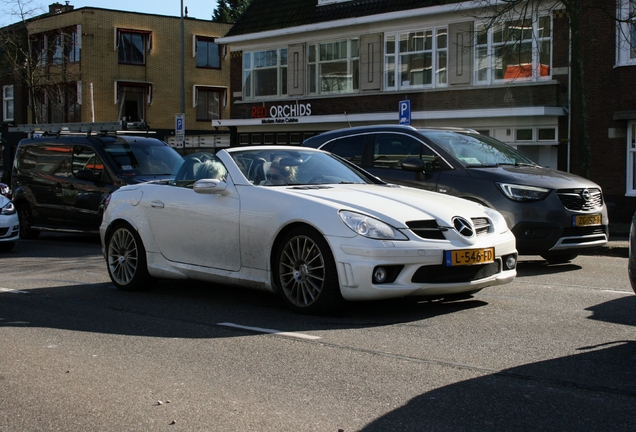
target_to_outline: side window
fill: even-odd
[[[36,159],[36,163],[35,170],[50,175],[60,177],[71,177],[71,154],[72,148],[63,146],[55,145],[55,143],[51,143],[40,146],[34,147],[34,152]]]
[[[96,179],[102,180],[104,177],[104,166],[102,160],[96,154],[92,148],[84,146],[76,146],[73,151],[72,170],[74,177],[77,177],[77,173],[82,170],[89,170],[92,172]]]
[[[428,170],[432,170],[436,154],[428,147],[421,142],[410,136],[406,135],[386,133],[375,134],[373,161],[373,167],[378,168],[401,169],[400,163],[405,159],[410,158],[421,158],[425,163]]]
[[[351,162],[360,166],[362,165],[364,145],[365,139],[367,135],[355,135],[353,136],[343,137],[332,142],[329,151]]]

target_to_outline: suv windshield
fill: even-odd
[[[138,176],[170,176],[176,164],[182,161],[182,158],[174,149],[160,141],[151,140],[145,140],[142,142],[128,142],[121,140],[117,140],[104,146],[105,151],[109,154],[114,161],[117,169],[122,174]]]
[[[465,132],[430,130],[419,130],[423,135],[430,139],[456,158],[461,163],[466,167],[480,167],[504,165],[521,165],[538,166],[535,162],[528,158],[512,147],[490,137],[475,133]]]

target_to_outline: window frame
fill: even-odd
[[[437,88],[448,88],[448,60],[449,32],[448,25],[413,29],[398,32],[384,33],[384,57],[383,61],[384,73],[384,88],[389,91],[412,89]],[[407,81],[401,79],[404,56],[418,56],[417,55],[430,56],[430,82],[424,82],[420,84],[411,84],[411,80]],[[403,50],[401,42],[406,38],[407,49],[409,44],[409,36],[418,34],[420,32],[424,37],[420,48],[411,46],[410,50]],[[430,47],[426,44],[429,37],[431,41]],[[443,57],[445,65],[441,65]]]
[[[194,85],[193,88],[193,108],[195,108],[196,121],[207,121],[211,122],[213,120],[222,119],[222,110],[226,107],[227,101],[226,103],[227,88],[223,87],[212,86],[202,85]],[[199,116],[199,106],[200,96],[199,98],[200,92],[210,93],[214,93],[218,94],[218,117],[214,117],[204,118]],[[210,112],[208,109],[206,112]]]
[[[118,54],[118,64],[141,66],[145,66],[147,62],[147,51],[150,51],[152,44],[152,32],[147,30],[139,30],[123,28],[115,28],[115,50]],[[130,35],[130,37],[137,36],[141,37],[141,43],[139,46],[131,40],[130,49],[128,53],[130,58],[125,57],[126,51],[122,46],[122,37],[125,35]],[[132,51],[135,46],[140,49],[142,59],[136,62]],[[124,53],[124,57],[122,60],[122,53]]]
[[[636,65],[636,0],[619,0],[617,3],[617,16],[618,16],[616,33],[616,65],[623,66]]]
[[[126,120],[129,121],[147,121],[147,106],[151,105],[152,99],[152,84],[145,82],[139,82],[125,81],[115,81],[115,87],[114,91],[115,95],[115,105],[117,106],[118,114],[118,120],[122,120],[124,116],[125,108],[122,100],[120,100],[120,91],[124,91],[124,98],[126,92],[123,88],[140,88],[144,90],[137,93],[142,93],[143,97],[137,100],[137,109],[141,108],[141,112],[138,119]]]
[[[216,43],[214,37],[195,35],[193,37],[193,56],[195,59],[195,64],[196,68],[207,69],[214,69],[219,70],[222,66],[222,46]],[[216,49],[216,59],[219,64],[210,64],[209,55],[209,44],[215,45]],[[203,55],[199,45],[200,43],[205,44],[207,49],[205,51],[207,59],[205,64],[199,64],[200,56],[202,57]]]
[[[484,31],[486,24],[479,22],[475,22],[475,34],[473,56],[473,63],[474,67],[473,74],[475,84],[484,85],[517,82],[533,82],[551,79],[554,47],[553,42],[554,25],[552,16],[547,14],[538,15],[534,13],[531,17],[505,21],[494,26],[490,26]],[[530,52],[531,63],[517,63],[518,69],[515,76],[513,70],[511,75],[507,77],[505,70],[502,77],[496,77],[497,71],[503,68],[506,48],[513,45],[530,43]],[[512,38],[504,35],[520,21],[528,21],[531,26],[530,37]],[[547,43],[549,47],[549,64],[542,63],[540,46]],[[549,20],[550,30],[547,35],[541,33],[541,24],[544,19]],[[502,41],[495,40],[495,31],[502,32]],[[547,73],[542,73],[544,64],[547,69]],[[526,33],[522,27],[521,34]],[[530,65],[529,70],[523,66]],[[502,53],[498,56],[498,51]],[[498,69],[498,65],[503,66]],[[515,65],[511,64],[506,67]]]
[[[317,42],[307,45],[306,62],[307,71],[306,76],[306,90],[308,95],[329,95],[354,94],[360,92],[360,37],[351,37],[353,38]],[[322,72],[323,68],[327,69],[329,65],[337,67],[337,63],[346,63],[346,75],[344,81],[340,79],[336,76],[333,78],[338,86],[343,81],[346,85],[335,90],[322,89],[327,80],[323,78]],[[346,45],[346,56],[342,57],[340,48],[344,42]],[[327,78],[327,73],[323,75]]]
[[[627,123],[626,162],[626,196],[636,196],[636,120],[632,120]]]
[[[3,121],[8,122],[14,121],[15,117],[15,89],[14,85],[3,85]],[[6,92],[10,90],[10,96],[8,96]],[[11,113],[10,117],[8,114],[9,112]],[[9,107],[11,107],[9,111]]]
[[[242,91],[244,100],[250,100],[273,99],[287,96],[287,78],[288,56],[288,47],[280,47],[267,50],[245,52],[243,55],[242,74]],[[276,71],[276,94],[268,94],[256,95],[255,81],[259,72],[271,71],[269,72]],[[267,64],[267,53],[272,53],[275,52],[276,61],[273,64],[271,61]],[[258,55],[260,64],[263,60],[266,62],[263,66],[256,66]]]

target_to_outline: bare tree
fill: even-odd
[[[79,52],[69,49],[75,36],[67,29],[58,29],[46,32],[46,37],[33,31],[33,23],[40,17],[44,16],[45,11],[32,0],[9,0],[4,2],[7,12],[14,20],[14,24],[0,28],[0,64],[2,68],[3,80],[11,82],[27,91],[30,116],[33,123],[40,123],[48,121],[46,100],[52,101],[51,106],[63,104],[69,88],[69,84],[78,80],[80,75],[79,64],[70,65],[71,60],[79,60]]]
[[[478,5],[478,11],[475,17],[483,24],[479,31],[485,32],[491,29],[499,28],[503,25],[517,26],[522,29],[526,23],[531,23],[541,16],[549,17],[559,13],[564,13],[569,27],[570,43],[570,75],[571,82],[569,110],[576,113],[572,118],[572,128],[576,130],[578,138],[576,145],[579,161],[579,169],[582,176],[590,178],[590,171],[591,157],[587,106],[584,76],[584,58],[582,50],[581,27],[581,15],[593,11],[600,12],[617,20],[615,4],[613,8],[606,8],[602,2],[586,2],[578,0],[475,0],[474,4]],[[518,55],[521,60],[527,53],[520,41],[523,32],[509,31],[504,34],[509,51],[508,55]],[[541,49],[541,44],[536,44],[537,48]]]

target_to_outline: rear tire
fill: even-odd
[[[274,263],[275,280],[280,295],[287,306],[296,312],[307,314],[315,314],[331,312],[341,307],[344,303],[341,293],[334,258],[328,244],[322,235],[314,230],[304,227],[294,229],[285,235],[276,252]]]
[[[15,242],[3,242],[1,243],[0,244],[0,252],[9,252],[14,248],[15,244]]]
[[[113,228],[108,237],[106,244],[106,256],[108,273],[112,281],[117,288],[123,291],[137,291],[145,289],[151,284],[152,280],[147,268],[146,252],[140,237],[136,231],[128,223],[120,223]]]
[[[36,239],[40,234],[40,230],[35,230],[31,228],[33,223],[33,216],[29,205],[25,203],[21,203],[16,206],[17,208],[20,226],[20,239]]]

